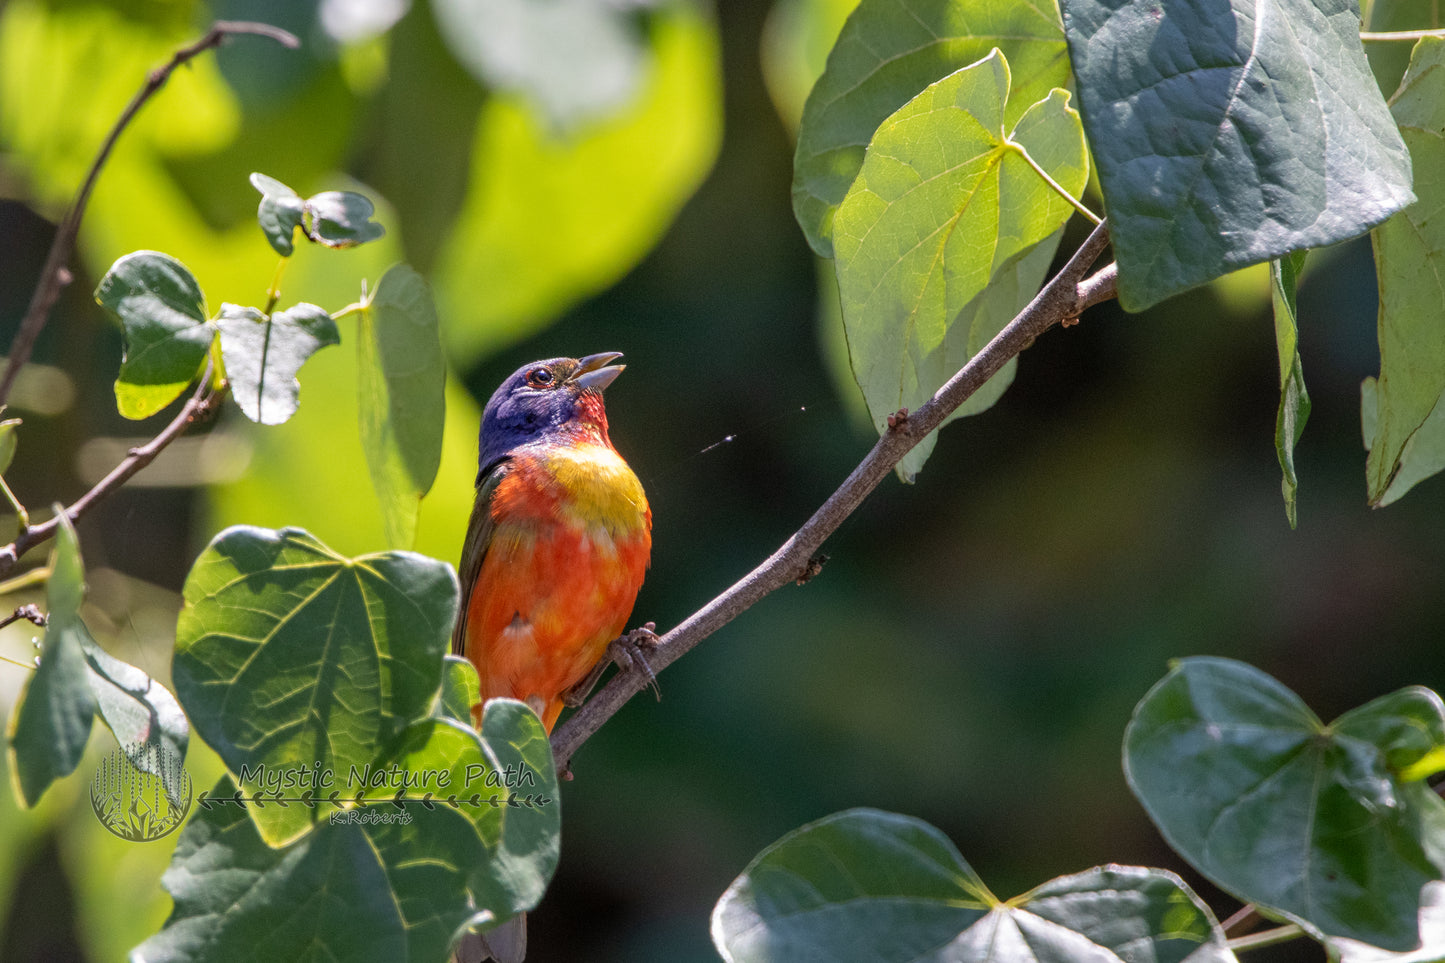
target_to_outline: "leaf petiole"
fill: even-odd
[[[1095,214],[1080,201],[1071,194],[1042,168],[1031,156],[1023,146],[1007,138],[1004,142],[1004,148],[1015,152],[1021,156],[1048,186],[1066,200],[1081,214],[1096,226],[1102,222],[1100,217]]]
[[[1445,29],[1425,29],[1425,30],[1390,32],[1361,32],[1359,36],[1362,42],[1417,41],[1421,39],[1437,37],[1445,38]]]
[[[1256,949],[1290,941],[1300,937],[1304,935],[1304,931],[1298,924],[1289,924],[1256,933],[1238,937],[1227,940],[1227,945],[1230,950],[1236,952],[1251,949]]]

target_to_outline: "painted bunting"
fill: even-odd
[[[607,352],[576,359],[560,358],[527,364],[503,382],[484,409],[480,433],[477,492],[461,559],[461,605],[452,650],[467,657],[477,668],[482,699],[508,696],[530,703],[550,733],[571,689],[604,659],[609,643],[621,635],[650,562],[651,512],[640,481],[611,444],[602,393],[625,367],[611,364],[621,353]]]
[[[621,353],[607,352],[576,359],[558,358],[525,365],[502,383],[484,409],[480,433],[478,487],[460,564],[462,595],[452,650],[468,658],[478,670],[481,698],[510,697],[530,703],[550,733],[573,687],[594,683],[611,641],[620,637],[650,562],[651,512],[640,482],[611,444],[602,393],[625,367],[611,364]],[[520,963],[527,949],[524,913],[486,933],[466,935],[453,959],[465,963],[491,958],[503,963]],[[473,707],[478,726],[482,706]]]

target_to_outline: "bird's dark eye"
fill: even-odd
[[[555,382],[555,376],[550,369],[543,367],[538,367],[528,372],[526,377],[528,385],[535,388],[544,388],[549,387]]]

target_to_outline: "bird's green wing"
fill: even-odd
[[[467,619],[471,595],[491,541],[494,526],[491,517],[490,506],[493,495],[502,478],[510,471],[510,461],[502,460],[497,463],[480,479],[464,545],[459,570],[461,585],[460,607],[452,639],[452,653],[465,656]]]

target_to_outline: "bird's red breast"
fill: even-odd
[[[463,578],[472,576],[457,641],[478,672],[483,700],[504,695],[531,703],[550,732],[562,708],[564,694],[603,657],[608,642],[622,634],[648,566],[651,544],[651,513],[639,480],[609,443],[600,397],[576,431],[519,446],[481,480],[465,556],[480,555],[479,564],[464,564]]]

